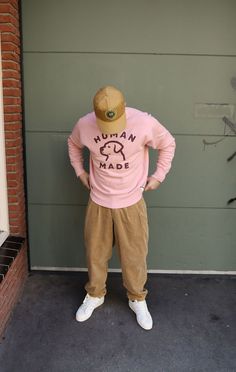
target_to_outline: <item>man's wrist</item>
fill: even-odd
[[[153,178],[160,183],[162,183],[162,181],[161,181],[156,177],[152,175],[151,177]]]
[[[78,179],[79,178],[85,173],[87,172],[84,170],[83,171],[77,174]]]

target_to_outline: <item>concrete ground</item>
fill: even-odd
[[[4,336],[0,344],[0,372],[7,372],[93,372],[154,372],[180,372],[189,371],[230,372],[236,371],[236,276],[212,276],[149,274],[146,286],[148,290],[147,302],[154,321],[154,328],[149,331],[143,330],[136,322],[135,314],[128,308],[125,290],[122,285],[121,273],[109,273],[107,284],[108,292],[104,304],[95,311],[90,319],[82,323],[75,321],[75,312],[85,296],[84,285],[87,279],[87,273],[64,273],[32,272],[27,281],[23,294],[14,311]]]

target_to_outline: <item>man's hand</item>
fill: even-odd
[[[83,173],[79,176],[80,180],[85,187],[90,190],[89,174],[86,172]]]
[[[150,176],[147,180],[147,183],[145,188],[144,191],[154,190],[158,188],[161,184],[161,182],[157,181],[155,178],[151,177]]]

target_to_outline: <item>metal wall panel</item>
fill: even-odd
[[[216,209],[184,208],[148,208],[150,232],[150,248],[148,256],[148,270],[164,270],[235,270],[236,260],[235,252],[236,230],[231,227],[235,225],[236,210]],[[86,267],[85,250],[83,243],[83,230],[85,207],[57,205],[29,205],[31,260],[32,267],[37,266],[82,268]],[[109,263],[109,268],[119,268],[119,261],[114,247],[112,259]]]
[[[234,162],[227,163],[226,158],[235,151],[235,137],[227,137],[216,146],[212,145],[207,146],[204,151],[203,139],[213,143],[215,136],[186,136],[176,135],[176,151],[171,170],[158,190],[144,193],[147,203],[149,207],[162,207],[230,208],[236,208],[234,204],[227,207],[227,201],[235,194],[236,183]],[[26,147],[28,155],[27,164],[28,184],[31,186],[28,191],[28,203],[41,204],[86,205],[88,193],[76,176],[74,170],[70,164],[67,147],[67,139],[70,133],[47,133],[29,132],[27,136]],[[154,171],[159,153],[154,150],[150,150],[150,174]],[[89,170],[88,163],[88,152],[85,148],[84,154],[86,170]]]
[[[53,53],[25,53],[24,58],[24,70],[26,130],[35,131],[67,131],[71,129],[77,118],[92,110],[92,97],[98,88],[106,84],[113,84],[125,92],[127,106],[136,107],[151,113],[176,134],[212,134],[222,135],[224,131],[224,126],[221,118],[208,116],[207,111],[204,117],[195,114],[196,110],[195,105],[201,103],[226,103],[235,106],[235,93],[230,84],[230,80],[236,73],[236,58],[193,56],[170,56],[120,55]]]
[[[24,37],[23,51],[57,51],[76,52],[81,51],[98,52],[102,51],[107,53],[116,52],[139,53],[224,54],[232,55],[236,53],[235,0],[156,0],[137,0],[113,2],[106,0],[94,1],[68,0],[22,0],[24,21],[23,25]]]

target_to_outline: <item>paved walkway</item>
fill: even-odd
[[[75,312],[85,296],[84,285],[87,279],[87,273],[64,273],[32,272],[28,279],[22,296],[15,309],[5,334],[0,343],[0,372],[7,372],[119,372],[183,372],[187,371],[236,372],[236,277],[149,274],[147,285],[148,293],[147,302],[155,324],[151,331],[145,331],[136,323],[135,314],[128,308],[125,290],[122,285],[121,273],[108,273],[108,292],[104,304],[94,312],[91,318],[82,324],[75,320]]]

